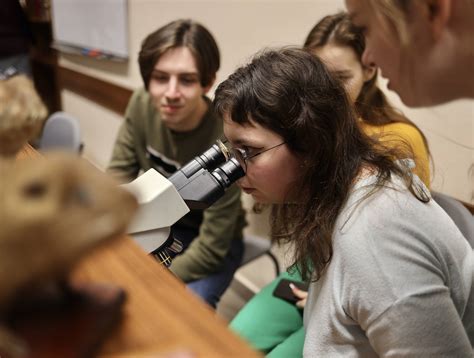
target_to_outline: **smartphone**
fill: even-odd
[[[287,279],[281,279],[276,287],[273,292],[273,296],[277,297],[293,304],[300,300],[297,296],[296,297],[288,284],[292,283],[301,290],[308,291],[309,284]]]

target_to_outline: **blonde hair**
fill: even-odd
[[[23,75],[19,75],[0,82],[0,148],[1,154],[11,155],[15,153],[24,145],[26,141],[34,137],[41,128],[42,124],[48,113],[44,104],[38,95],[31,80],[27,77]]]
[[[376,16],[382,16],[383,20],[390,25],[394,27],[396,31],[402,45],[406,45],[409,40],[409,33],[407,28],[408,12],[409,2],[417,0],[366,0],[374,12]]]

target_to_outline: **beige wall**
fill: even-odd
[[[61,65],[133,89],[142,85],[136,60],[141,41],[148,33],[174,19],[191,17],[205,24],[215,36],[220,47],[222,58],[222,64],[216,83],[226,78],[238,65],[243,63],[254,53],[264,46],[299,45],[304,41],[305,36],[318,19],[325,15],[344,8],[343,0],[319,0],[303,1],[281,0],[223,0],[205,1],[191,0],[187,1],[129,0],[129,27],[130,61],[125,64],[97,61],[76,56],[62,55],[60,61]],[[474,204],[474,169],[469,170],[474,164],[474,101],[461,101],[435,108],[428,109],[410,110],[401,105],[397,95],[391,92],[390,97],[425,133],[431,146],[435,167],[433,188]],[[85,156],[102,168],[106,166],[121,117],[79,96],[67,91],[62,91],[63,109],[78,117],[81,123],[85,145]],[[264,231],[267,229],[252,221],[251,226],[252,231]]]

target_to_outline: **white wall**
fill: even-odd
[[[77,117],[79,121],[84,144],[83,156],[101,169],[105,169],[110,159],[111,152],[122,118],[115,113],[85,98],[67,90],[62,90],[61,95],[63,110],[73,114]]]
[[[142,85],[136,60],[142,39],[150,32],[172,20],[179,18],[192,18],[204,24],[215,35],[221,51],[222,63],[216,84],[223,80],[239,65],[247,61],[253,54],[264,46],[301,45],[309,31],[321,17],[344,8],[343,0],[313,0],[303,1],[281,0],[220,0],[206,1],[190,0],[186,1],[174,0],[129,0],[130,61],[126,64],[98,61],[64,54],[60,59],[60,65],[133,89]],[[436,108],[411,110],[401,105],[397,95],[391,92],[390,97],[424,132],[428,139],[432,151],[435,167],[433,188],[454,196],[464,201],[474,203],[474,181],[473,174],[469,175],[469,168],[474,165],[474,101],[460,101]],[[63,91],[62,96],[64,110],[80,118],[85,144],[85,155],[100,167],[104,167],[108,160],[115,135],[122,118],[71,92]],[[252,222],[254,229],[260,232],[259,224]],[[472,78],[472,73],[466,75]]]

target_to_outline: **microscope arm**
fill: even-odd
[[[122,185],[123,188],[133,193],[137,198],[139,205],[139,209],[128,229],[128,233],[132,235],[135,240],[148,254],[163,245],[169,236],[171,226],[182,217],[190,211],[188,207],[172,183],[154,169],[150,169],[130,183]]]

